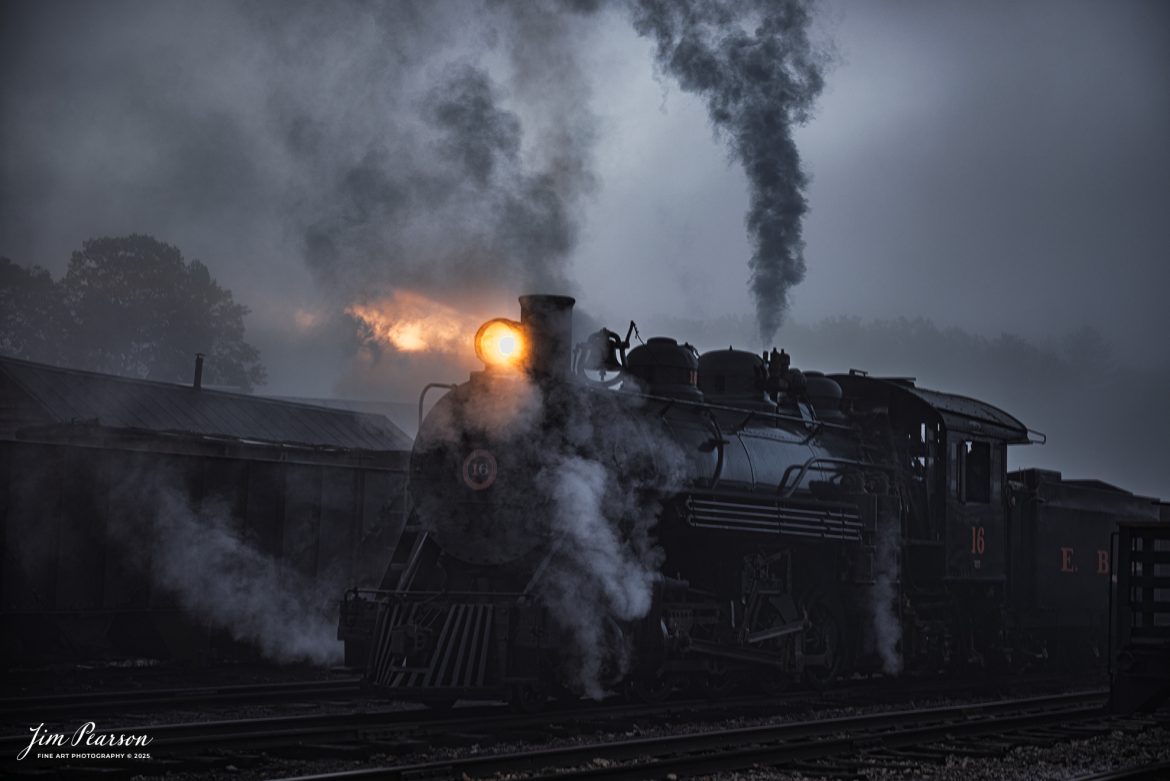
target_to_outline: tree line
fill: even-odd
[[[179,249],[147,235],[91,238],[72,254],[65,274],[57,281],[41,266],[26,267],[0,256],[0,353],[39,362],[147,379],[180,382],[191,380],[195,352],[206,354],[204,379],[207,384],[232,386],[248,391],[265,382],[266,374],[257,349],[245,341],[244,317],[249,308],[234,301],[231,292],[220,285],[201,261],[184,259]]]

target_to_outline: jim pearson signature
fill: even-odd
[[[40,747],[76,747],[81,745],[106,748],[115,747],[146,747],[153,741],[152,737],[145,735],[105,733],[96,733],[96,722],[89,721],[83,724],[71,734],[50,732],[46,731],[44,723],[29,728],[33,734],[28,745],[16,756],[17,760],[23,760],[32,749]]]

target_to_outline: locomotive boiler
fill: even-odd
[[[602,330],[574,345],[570,297],[523,296],[520,321],[492,320],[479,329],[474,347],[485,368],[441,397],[420,425],[410,465],[411,517],[380,590],[350,590],[342,603],[339,629],[349,663],[363,668],[367,682],[402,698],[445,704],[460,698],[508,697],[522,707],[537,707],[550,696],[601,695],[621,688],[645,700],[683,688],[720,692],[744,683],[776,690],[800,680],[821,683],[851,672],[938,671],[968,665],[1002,665],[1044,656],[1046,638],[1022,625],[1026,611],[1012,610],[1010,574],[1022,567],[1008,542],[1015,538],[1005,449],[1039,438],[1012,415],[976,399],[919,388],[910,378],[874,378],[859,370],[830,376],[795,369],[784,351],[697,350],[661,336],[630,348],[631,335]]]

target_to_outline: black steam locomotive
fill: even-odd
[[[911,379],[798,371],[782,350],[761,355],[730,349],[703,353],[672,339],[653,338],[630,350],[629,338],[604,329],[574,347],[571,336],[572,298],[525,295],[520,322],[493,319],[477,333],[476,350],[486,367],[440,399],[420,426],[411,461],[410,490],[414,511],[380,590],[351,590],[342,602],[339,632],[349,663],[364,668],[367,681],[403,698],[443,703],[460,698],[508,697],[526,707],[556,695],[598,694],[622,688],[649,700],[683,687],[719,692],[744,683],[777,690],[796,680],[823,682],[853,672],[919,673],[974,667],[1011,668],[1094,659],[1106,647],[1110,536],[1118,519],[1158,520],[1158,504],[1093,481],[1062,481],[1056,472],[1007,472],[1007,447],[1041,440],[1016,418],[982,401],[917,387]]]

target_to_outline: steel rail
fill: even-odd
[[[361,691],[359,678],[347,678],[330,681],[305,681],[176,688],[152,688],[135,690],[101,691],[48,695],[25,695],[0,699],[0,720],[25,719],[31,715],[66,714],[77,711],[86,715],[139,708],[175,707],[222,702],[262,702],[300,697],[349,696]]]
[[[188,751],[245,746],[249,748],[269,747],[301,742],[390,740],[398,736],[420,736],[458,732],[524,728],[591,719],[597,721],[691,712],[698,710],[732,711],[738,708],[759,707],[770,701],[758,697],[714,701],[708,700],[681,700],[663,703],[598,705],[585,702],[559,710],[533,714],[516,714],[506,704],[461,707],[442,714],[423,708],[403,709],[375,709],[344,713],[279,716],[155,725],[135,724],[132,731],[149,734],[152,738],[151,749],[161,757]],[[0,737],[0,756],[16,752],[28,744],[28,735]],[[124,733],[126,727],[95,730],[94,735]],[[803,692],[793,694],[793,698],[808,695]]]
[[[446,735],[500,733],[535,728],[546,733],[550,725],[581,725],[583,721],[602,722],[632,718],[684,716],[691,719],[696,714],[718,718],[749,715],[768,717],[788,709],[838,708],[849,705],[867,707],[877,701],[926,695],[939,696],[973,689],[973,681],[897,680],[876,679],[824,690],[798,689],[771,696],[752,695],[720,699],[678,700],[648,704],[598,704],[584,701],[538,714],[514,714],[505,705],[461,707],[441,715],[425,709],[371,709],[367,699],[361,710],[342,713],[279,716],[160,725],[134,724],[133,731],[150,734],[156,759],[176,758],[213,749],[231,751],[311,744],[361,745],[416,743],[432,740],[440,744]],[[29,742],[28,734],[0,737],[0,756],[13,756]],[[1000,681],[979,681],[980,690],[985,693],[988,686],[1010,687],[1029,683],[1047,688],[1055,682],[1051,679],[1021,681],[1014,678]],[[124,732],[126,727],[96,730],[94,735]]]
[[[684,774],[715,772],[829,755],[868,746],[912,745],[955,735],[1000,732],[1012,728],[1101,716],[1107,692],[1096,691],[932,708],[904,710],[809,721],[747,727],[556,748],[295,777],[284,781],[389,781],[427,777],[483,776],[501,772],[533,774],[526,779],[565,779],[595,777],[618,779],[663,778],[667,773]],[[593,761],[600,758],[619,764],[599,767]]]
[[[19,697],[0,698],[0,718],[31,713],[46,713],[80,709],[108,711],[125,709],[129,707],[203,704],[218,701],[256,701],[294,697],[339,696],[360,692],[360,678],[345,678],[335,680],[292,680],[288,682],[252,684],[231,684],[208,686],[161,687],[157,689],[133,689],[114,691],[71,692],[67,694],[23,694]]]
[[[1170,778],[1170,761],[1162,761],[1149,764],[1132,766],[1089,774],[1076,777],[1071,781],[1143,781],[1147,779],[1154,781]]]

